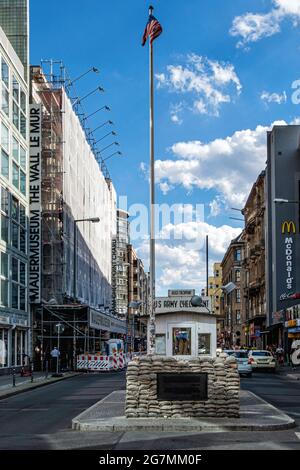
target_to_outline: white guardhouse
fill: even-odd
[[[189,290],[168,290],[168,297],[164,297],[156,298],[155,305],[156,339],[156,355],[173,356],[183,358],[208,355],[214,357],[216,356],[216,316],[210,312],[210,301],[208,297],[202,297],[205,306],[201,307],[193,307],[191,304],[191,297],[196,294],[194,289]],[[148,323],[148,343],[149,341],[149,321]]]

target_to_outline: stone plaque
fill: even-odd
[[[158,400],[175,401],[200,401],[208,399],[207,382],[207,373],[157,373],[157,394]]]

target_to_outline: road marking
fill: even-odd
[[[20,409],[20,411],[49,411],[49,408],[30,408],[26,409],[26,408],[24,409]]]
[[[300,432],[295,432],[296,437],[300,440]]]

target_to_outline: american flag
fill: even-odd
[[[152,15],[150,13],[149,17],[144,33],[142,41],[142,46],[146,45],[147,38],[150,37],[150,44],[152,44],[153,40],[157,38],[162,32],[162,28],[160,24],[156,18]]]

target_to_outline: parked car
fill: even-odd
[[[248,352],[249,351],[243,350],[224,350],[225,353],[236,357],[236,359],[238,367],[238,371],[240,375],[245,375],[248,377],[252,377],[252,366],[249,361]]]
[[[236,358],[238,366],[238,371],[240,375],[245,375],[248,377],[252,377],[252,366],[250,362],[249,363],[248,351],[244,350],[236,350],[238,351],[234,351],[234,355]]]
[[[264,350],[253,350],[249,351],[249,362],[254,370],[257,369],[266,369],[275,372],[276,368],[276,360],[272,354],[271,352]]]

